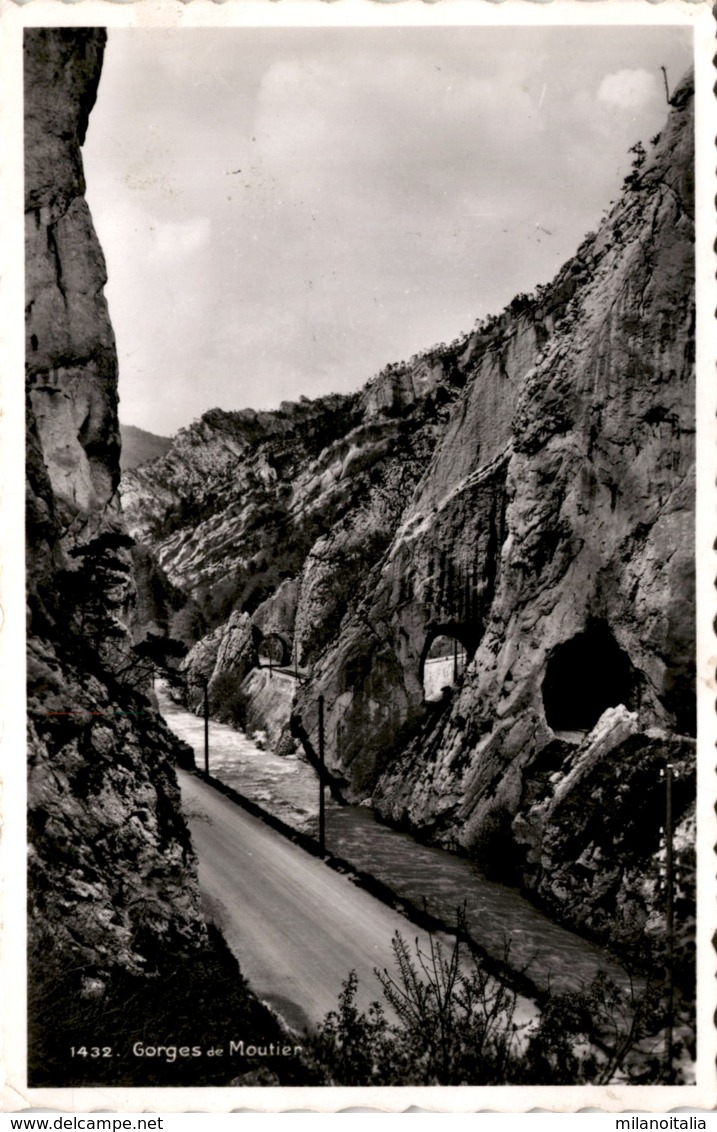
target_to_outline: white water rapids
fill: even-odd
[[[380,823],[369,808],[337,805],[326,798],[326,838],[328,851],[390,886],[394,892],[421,908],[425,899],[427,911],[448,924],[455,924],[457,908],[464,906],[469,931],[478,944],[497,961],[504,960],[507,948],[510,968],[524,972],[538,987],[558,992],[586,987],[601,968],[619,985],[627,986],[627,973],[601,949],[550,920],[515,889],[486,879],[475,862],[435,847],[424,845],[411,836]],[[224,724],[210,721],[210,773],[296,830],[316,836],[318,817],[318,779],[312,768],[298,755],[283,757],[261,749],[243,734]],[[161,685],[157,692],[161,712],[174,733],[194,748],[197,766],[204,767],[204,720],[175,705]]]

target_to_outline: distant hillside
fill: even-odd
[[[158,436],[134,426],[124,424],[120,424],[122,445],[120,462],[122,471],[124,472],[164,455],[171,446],[172,442],[170,438]]]

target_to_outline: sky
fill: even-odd
[[[631,161],[629,147],[658,133],[668,113],[661,66],[666,66],[671,90],[692,63],[691,33],[676,27],[511,27],[398,28],[110,29],[103,71],[84,149],[87,196],[108,266],[107,294],[120,360],[120,419],[162,435],[171,435],[209,409],[276,408],[281,401],[354,390],[387,365],[469,331],[477,320],[499,311],[515,296],[550,280],[617,196]]]

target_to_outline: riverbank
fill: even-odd
[[[339,806],[326,802],[326,860],[329,866],[352,877],[355,882],[424,929],[455,932],[458,910],[463,908],[467,933],[488,967],[519,992],[540,999],[549,993],[576,992],[589,986],[600,970],[620,987],[629,988],[629,977],[622,967],[598,947],[551,921],[515,889],[487,880],[474,862],[419,842],[410,835],[381,824],[366,807]],[[312,768],[295,756],[286,758],[261,750],[241,733],[212,721],[210,728],[210,774],[195,772],[238,804],[316,856],[321,852],[317,839],[318,783]],[[203,763],[203,721],[172,702],[163,688],[157,689],[161,709],[171,729],[194,749],[196,764]]]

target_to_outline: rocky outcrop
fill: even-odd
[[[71,665],[48,641],[35,640],[29,653],[29,825],[31,898],[30,923],[32,948],[47,962],[58,956],[83,972],[81,989],[100,988],[116,967],[127,973],[153,973],[159,946],[188,951],[204,942],[204,929],[195,877],[195,858],[182,815],[170,739],[160,719],[141,698],[134,699],[109,687],[107,682]]]
[[[27,522],[30,893],[29,936],[33,988],[60,972],[66,994],[100,996],[114,973],[151,973],[161,969],[161,954],[184,954],[206,943],[190,838],[179,808],[173,739],[144,696],[107,663],[108,653],[94,639],[100,627],[112,629],[115,659],[129,655],[126,614],[133,589],[119,500],[119,448],[116,352],[104,295],[105,267],[84,197],[81,147],[99,79],[106,33],[97,29],[29,29],[25,30],[27,371]],[[102,554],[91,558],[90,549],[102,545]]]
[[[660,834],[665,821],[665,768],[668,763],[674,768],[673,807],[681,816],[676,829],[674,857],[681,902],[678,918],[682,943],[681,964],[689,959],[690,910],[689,895],[694,882],[694,839],[689,835],[694,823],[695,741],[654,729],[640,730],[638,715],[621,706],[607,710],[592,733],[576,748],[560,751],[559,740],[544,750],[533,764],[511,832],[523,880],[545,907],[599,939],[618,939],[644,949],[653,937],[659,939],[664,929],[663,902],[664,850]]]
[[[234,612],[228,621],[206,636],[194,646],[185,665],[188,675],[188,701],[191,707],[199,707],[203,702],[203,688],[207,688],[212,711],[220,710],[228,687],[238,687],[247,675],[259,662],[250,616],[246,613]]]
[[[211,626],[221,622],[234,609],[255,613],[287,579],[303,578],[293,626],[282,625],[282,632],[297,633],[298,660],[304,665],[321,651],[390,541],[407,498],[421,476],[463,375],[447,374],[440,396],[419,389],[419,398],[406,401],[391,369],[362,394],[283,404],[278,413],[223,413],[216,409],[179,434],[167,456],[125,476],[121,493],[130,531],[138,541],[149,544],[169,579],[197,601]],[[389,407],[376,419],[376,388],[388,388],[381,400]],[[317,619],[313,607],[318,603],[321,611]]]
[[[101,35],[27,29],[25,59],[26,320],[26,374],[31,413],[53,495],[55,513],[63,534],[73,541],[119,516],[118,481],[117,364],[114,338],[103,294],[107,271],[87,207],[80,149],[96,94],[104,42]]]
[[[190,427],[179,432],[166,456],[125,476],[122,489],[124,509],[130,533],[140,542],[149,542],[171,581],[193,596],[202,599],[216,622],[224,619],[238,596],[241,604],[259,605],[296,566],[296,556],[291,546],[284,546],[284,560],[275,550],[286,524],[292,479],[323,449],[338,421],[351,421],[353,399],[332,396],[315,403],[286,404],[276,413],[211,411]],[[227,576],[227,563],[236,559]]]
[[[689,828],[694,703],[694,314],[692,85],[688,78],[673,94],[667,127],[626,178],[623,195],[553,281],[451,344],[386,369],[355,396],[284,406],[278,414],[208,414],[177,439],[168,455],[128,481],[126,498],[134,532],[152,544],[168,577],[198,600],[209,618],[249,616],[256,647],[273,633],[308,679],[297,690],[293,711],[315,737],[319,693],[326,699],[327,761],[347,781],[352,800],[369,800],[384,818],[477,858],[488,872],[526,887],[557,914],[599,938],[634,939],[652,921],[663,797],[658,768],[670,757],[682,779],[677,818]],[[613,828],[631,829],[638,795],[646,799],[644,839],[612,837],[612,850],[586,817],[564,841],[566,814],[613,791]],[[433,702],[423,693],[426,660],[456,650],[455,678],[447,695]],[[216,690],[222,667],[214,649],[210,679]],[[228,621],[216,639],[235,636],[237,622]],[[197,647],[188,669],[205,664]]]

